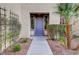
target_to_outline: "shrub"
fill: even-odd
[[[21,48],[20,44],[14,44],[13,46],[13,50],[14,52],[22,50],[21,49]]]
[[[57,35],[58,32],[60,36],[62,34],[63,36],[66,30],[66,25],[65,24],[61,25],[63,24],[52,24],[47,26],[48,32],[49,35],[51,39],[54,38],[54,35]]]
[[[62,43],[60,44],[66,45],[66,38],[64,36],[60,36],[59,39],[59,41]]]
[[[2,47],[2,43],[0,41],[0,50]]]
[[[22,43],[26,43],[27,42],[27,38],[21,38],[20,41]]]
[[[73,35],[74,38],[79,38],[79,35]]]
[[[14,34],[13,32],[10,32],[6,34],[6,37],[7,41],[11,41],[12,38]]]

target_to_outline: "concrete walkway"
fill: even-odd
[[[33,40],[29,49],[27,53],[27,55],[52,55],[53,54],[49,46],[47,40],[46,42],[46,37],[44,36],[36,36],[32,38],[34,39]]]

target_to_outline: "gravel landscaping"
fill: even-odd
[[[61,44],[59,43],[61,42],[57,41],[47,40],[50,47],[54,55],[79,55],[79,50],[76,50],[68,49]],[[74,45],[73,44],[73,46],[74,46]]]
[[[20,43],[21,47],[21,50],[16,52],[12,51],[11,47],[8,47],[3,53],[3,55],[26,55],[30,45],[32,41],[33,40],[28,39],[26,43]]]

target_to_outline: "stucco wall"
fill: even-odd
[[[33,4],[29,3],[31,4],[0,4],[0,6],[5,7],[7,7],[5,8],[9,11],[7,13],[9,14],[10,9],[11,10],[15,13],[19,15],[19,21],[21,22],[22,26],[20,34],[20,37],[30,37],[30,13],[39,13],[37,12],[45,13],[49,13],[49,24],[59,24],[60,22],[60,18],[58,14],[54,13],[55,12],[57,11],[56,6],[56,4]],[[7,17],[9,17],[8,15]]]
[[[71,20],[72,27],[72,31],[73,35],[79,35],[79,16],[78,18],[76,17],[72,17]]]
[[[43,13],[49,13],[49,24],[59,24],[60,22],[60,18],[58,14],[54,13],[55,12],[57,11],[56,6],[56,4],[22,4],[21,9],[22,7],[22,18],[23,16],[22,20],[24,20],[22,22],[23,28],[22,28],[20,37],[27,37],[25,36],[30,37],[30,13],[40,13],[38,12]],[[23,34],[23,32],[24,32],[24,33]]]
[[[56,6],[56,4],[30,4],[32,3],[28,4],[11,4],[13,3],[4,4],[6,3],[2,4],[0,3],[1,8],[2,7],[5,7],[7,10],[7,18],[9,18],[9,16],[10,10],[19,15],[19,20],[22,26],[21,31],[19,37],[30,37],[30,13],[40,13],[38,12],[45,13],[49,13],[49,24],[60,24],[60,15],[56,14],[55,12],[57,11]],[[72,29],[74,32],[71,33],[78,35],[79,35],[79,20],[78,21],[75,25],[71,25],[73,26]],[[74,23],[75,22],[74,18],[75,19],[74,17],[71,21],[71,23]],[[79,19],[79,17],[77,18]],[[76,27],[76,28],[75,29],[75,27]],[[8,45],[8,44],[7,43],[7,45]],[[4,48],[3,47],[3,49],[4,49]]]

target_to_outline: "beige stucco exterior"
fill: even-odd
[[[42,13],[49,13],[49,24],[59,24],[60,23],[60,19],[59,15],[54,13],[54,11],[55,13],[57,9],[56,8],[56,4],[39,4],[41,3],[37,4],[30,4],[32,3],[28,4],[27,3],[25,4],[0,4],[1,7],[5,7],[7,10],[8,15],[10,10],[11,10],[15,13],[19,15],[19,21],[21,22],[22,26],[20,34],[20,37],[30,37],[30,15],[31,11],[33,13],[39,13],[37,12]],[[9,16],[10,15],[6,16],[9,17]]]
[[[60,22],[60,18],[58,14],[52,13],[55,12],[56,12],[56,4],[22,4],[21,6],[22,10],[22,14],[23,12],[22,16],[23,18],[21,19],[25,21],[24,22],[22,21],[23,28],[22,29],[20,37],[23,36],[21,37],[25,36],[26,38],[26,36],[29,37],[30,37],[30,13],[49,13],[49,24],[59,24]],[[23,32],[24,30],[24,34]],[[25,22],[26,22],[26,23],[25,24]],[[25,32],[26,32],[26,33],[25,34]]]
[[[57,7],[55,6],[58,4],[52,3],[53,4],[48,3],[44,4],[45,3],[41,4],[43,3],[39,4],[41,3],[33,4],[30,3],[26,4],[28,3],[19,4],[21,3],[17,4],[13,3],[7,3],[9,4],[5,3],[4,4],[0,4],[1,7],[6,8],[7,12],[7,19],[9,19],[10,15],[10,10],[16,14],[20,15],[19,16],[19,20],[21,24],[22,25],[21,30],[19,37],[19,38],[23,37],[27,38],[25,37],[29,38],[31,34],[31,26],[30,17],[30,13],[49,13],[49,24],[60,24],[60,15],[55,13],[57,11]],[[71,33],[78,35],[79,35],[79,20],[74,24],[76,25],[72,25],[73,27],[72,28],[73,32]],[[71,24],[72,24],[76,21],[76,18],[73,17],[71,21]],[[9,44],[7,42],[7,48]],[[79,19],[79,16],[78,18]],[[75,29],[75,27],[76,27],[76,28]],[[75,32],[74,33],[74,31],[75,31]],[[3,49],[4,49],[4,48],[3,47]]]
[[[49,13],[49,24],[60,24],[60,15],[59,15],[55,13],[57,10],[56,5],[58,4],[52,3],[53,4],[49,3],[51,4],[48,3],[44,4],[40,3],[34,4],[29,3],[19,4],[21,3],[17,4],[13,3],[15,4],[10,3],[12,4],[0,4],[1,7],[5,7],[7,10],[7,14],[8,14],[7,18],[9,18],[9,11],[11,10],[15,13],[19,15],[19,20],[22,25],[21,31],[19,37],[30,37],[30,13],[39,13],[37,12],[42,13]],[[79,32],[77,32],[78,33],[79,35]]]

